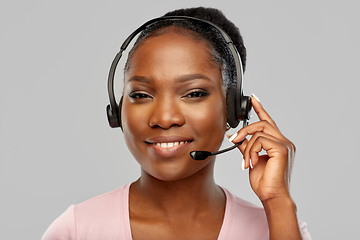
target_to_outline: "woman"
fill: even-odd
[[[202,161],[194,161],[188,153],[197,150],[217,151],[228,128],[226,98],[228,90],[234,83],[234,63],[225,47],[226,43],[217,36],[216,31],[199,23],[183,20],[170,20],[157,23],[143,31],[129,55],[124,72],[124,92],[120,106],[122,128],[128,148],[141,166],[141,175],[138,180],[121,188],[71,207],[52,224],[44,235],[43,239],[216,239],[311,239],[303,222],[299,224],[296,215],[296,206],[289,193],[289,181],[295,146],[283,136],[275,123],[253,94],[252,105],[260,121],[246,126],[230,137],[230,141],[237,143],[244,140],[238,148],[243,155],[243,169],[250,168],[250,182],[252,188],[263,204],[263,208],[259,208],[233,195],[225,189],[216,185],[213,175],[215,156],[211,156]],[[179,10],[166,14],[170,16],[180,15],[195,17],[213,22],[228,33],[238,49],[245,69],[246,51],[237,28],[216,9],[196,8]],[[268,153],[264,156],[257,156],[263,149]]]

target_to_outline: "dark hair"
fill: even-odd
[[[187,20],[164,20],[155,23],[142,31],[129,54],[127,62],[125,66],[125,71],[129,68],[131,55],[134,50],[139,47],[144,39],[148,37],[161,35],[171,30],[183,35],[185,35],[205,41],[208,45],[212,56],[212,60],[218,64],[222,65],[222,72],[224,85],[225,89],[232,87],[237,83],[235,78],[236,72],[234,61],[226,42],[218,31],[214,28],[205,23]],[[243,40],[238,29],[232,22],[228,20],[220,10],[212,8],[197,7],[199,8],[180,9],[166,13],[164,16],[188,16],[205,20],[213,23],[226,32],[232,40],[240,55],[242,62],[243,68],[245,71],[246,61],[246,49],[243,43]],[[181,29],[187,30],[183,32]]]
[[[246,49],[244,45],[243,39],[238,28],[234,23],[227,19],[223,13],[219,10],[214,8],[209,8],[200,7],[196,8],[181,9],[169,12],[163,16],[188,16],[206,20],[213,23],[219,27],[227,33],[233,42],[237,49],[240,55],[242,62],[243,66],[243,70],[245,71],[246,61]],[[213,43],[216,44],[216,42]]]

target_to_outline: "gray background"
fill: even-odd
[[[104,109],[108,102],[106,84],[108,71],[112,60],[126,36],[134,29],[147,20],[177,8],[203,5],[220,8],[241,30],[248,50],[248,63],[244,85],[246,94],[255,93],[275,120],[285,135],[295,143],[298,149],[292,183],[292,195],[297,204],[299,218],[308,223],[308,228],[314,239],[359,239],[358,228],[359,220],[358,191],[359,172],[358,153],[359,133],[358,94],[360,43],[358,4],[354,1],[305,0],[301,1],[236,1],[232,0],[212,1],[187,0],[177,1],[88,1],[2,0],[0,4],[0,113],[0,239],[39,239],[50,223],[70,205],[109,191],[136,179],[140,173],[138,165],[126,148],[121,131],[108,126]],[[218,157],[216,169],[216,179],[218,183],[247,200],[259,203],[249,187],[247,171],[240,171],[241,155],[237,150]],[[223,147],[230,146],[225,140]]]

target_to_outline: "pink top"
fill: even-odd
[[[129,216],[129,186],[132,184],[128,184],[118,189],[91,199],[79,204],[72,205],[52,223],[44,234],[41,240],[81,240],[79,239],[94,240],[104,239],[109,240],[132,240]],[[226,195],[226,206],[224,218],[220,233],[217,240],[227,240],[244,239],[251,240],[268,239],[268,228],[266,216],[264,210],[233,195],[227,190],[223,188]],[[306,223],[300,222],[300,227],[304,240],[312,240],[306,228]]]

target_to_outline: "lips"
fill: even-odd
[[[187,146],[193,141],[190,139],[178,136],[160,136],[158,137],[151,138],[145,141],[148,145],[152,152],[158,157],[172,157],[180,153],[187,148]]]

